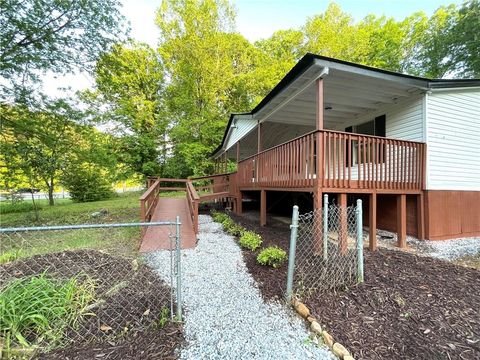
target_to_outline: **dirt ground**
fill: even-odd
[[[11,279],[40,274],[45,271],[51,276],[58,278],[68,278],[73,276],[88,277],[95,282],[95,300],[90,311],[94,313],[94,316],[85,316],[75,328],[67,329],[64,341],[67,347],[45,354],[39,354],[37,358],[48,359],[89,359],[99,357],[103,359],[168,359],[175,358],[174,350],[183,340],[180,326],[169,322],[163,327],[158,325],[163,312],[170,307],[170,289],[150,268],[136,260],[123,258],[92,250],[76,250],[35,256],[14,261],[0,266],[0,288]]]
[[[480,270],[459,266],[445,261],[394,250],[381,249],[375,253],[365,251],[365,283],[335,292],[318,292],[303,300],[325,328],[340,342],[353,352],[355,359],[450,359],[480,359]],[[283,299],[286,283],[286,264],[277,270],[258,265],[255,260],[256,254],[246,251],[244,255],[249,270],[258,283],[263,296],[267,299]],[[277,245],[288,251],[290,231],[288,225],[270,218],[268,227],[259,227],[257,214],[247,214],[241,217],[231,214],[232,218],[247,228],[261,234],[265,245]]]

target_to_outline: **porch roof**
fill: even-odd
[[[431,90],[480,86],[480,79],[428,79],[375,68],[309,53],[305,55],[256,107],[248,113],[236,114],[231,115],[221,143],[210,156],[216,157],[227,151],[239,140],[249,135],[257,128],[259,124],[267,121],[282,126],[288,125],[298,127],[314,126],[315,122],[316,93],[315,82],[318,78],[324,78],[324,126],[328,129],[339,129],[350,121],[365,114],[376,111],[390,104],[394,104],[408,97]]]

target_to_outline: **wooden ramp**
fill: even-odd
[[[180,225],[181,241],[181,249],[192,248],[196,246],[197,240],[193,227],[186,198],[182,197],[183,198],[160,198],[153,214],[151,221],[175,221],[177,215],[180,216],[181,226]],[[140,248],[140,252],[147,252],[164,249],[170,249],[170,240],[169,236],[170,232],[175,233],[174,225],[170,226],[152,226],[148,227],[143,238],[142,243]]]

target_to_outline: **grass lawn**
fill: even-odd
[[[5,202],[1,203],[0,223],[2,227],[22,227],[52,225],[133,222],[139,221],[139,199],[141,192],[123,193],[111,199],[96,202],[78,203],[66,199],[58,200],[55,206],[49,206],[46,200],[39,201],[39,221],[35,222],[35,217],[31,201],[25,201],[15,206]],[[114,229],[90,229],[23,233],[3,234],[1,238],[2,248],[0,254],[0,263],[34,255],[76,249],[93,249],[104,250],[126,255],[135,254],[138,248],[140,237],[140,228],[116,228]],[[98,215],[101,210],[102,214]]]

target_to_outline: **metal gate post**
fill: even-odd
[[[357,257],[357,279],[359,283],[364,282],[363,254],[363,231],[362,208],[362,200],[358,198],[357,205],[355,210],[356,218],[356,235]]]
[[[292,223],[290,226],[291,232],[289,252],[288,265],[287,283],[286,298],[287,302],[290,303],[292,299],[293,287],[293,280],[295,264],[295,260],[296,246],[298,225],[299,213],[299,209],[296,204],[293,208],[292,219]]]
[[[177,320],[181,322],[182,320],[182,294],[181,273],[182,275],[181,268],[181,248],[180,227],[181,223],[180,222],[180,218],[178,215],[176,218],[176,241],[175,248],[176,254],[175,258],[177,271],[176,274],[176,285],[177,289],[176,293],[177,311]]]
[[[328,255],[328,194],[324,194],[323,216],[323,260],[327,261]]]

